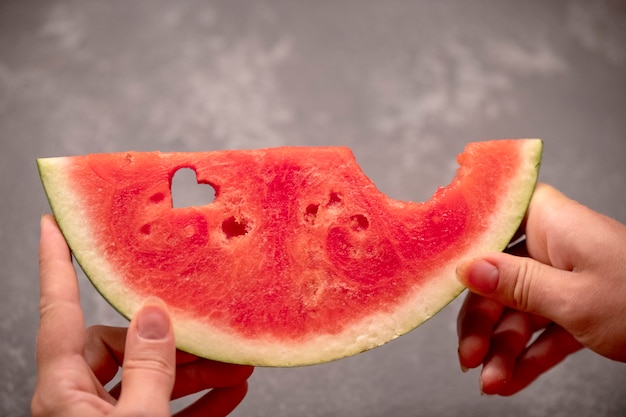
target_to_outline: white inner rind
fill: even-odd
[[[506,193],[501,195],[499,207],[491,218],[488,229],[474,240],[469,250],[455,258],[449,260],[437,271],[433,272],[434,277],[423,284],[391,313],[373,313],[352,324],[339,334],[321,335],[299,342],[263,339],[247,339],[233,332],[228,332],[192,318],[183,311],[172,311],[173,323],[178,347],[183,350],[220,361],[265,366],[294,366],[314,364],[334,360],[379,346],[415,328],[431,317],[453,300],[464,289],[456,277],[455,270],[459,261],[487,252],[503,250],[521,223],[536,183],[543,143],[538,139],[522,140],[524,165],[519,167],[517,175],[509,180]],[[82,211],[80,197],[73,192],[67,173],[67,158],[46,158],[38,160],[40,172],[53,212],[77,260],[98,291],[121,313],[128,318],[132,317],[143,301],[143,297],[129,289],[115,269],[101,254],[93,237],[88,218]]]

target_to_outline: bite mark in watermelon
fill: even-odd
[[[171,310],[178,348],[224,362],[271,366],[297,366],[334,360],[381,345],[418,326],[454,299],[464,289],[454,275],[459,260],[484,252],[503,250],[521,222],[535,186],[543,144],[537,139],[472,142],[458,158],[458,173],[450,184],[437,190],[430,200],[421,203],[393,200],[380,192],[362,172],[350,150],[342,147],[298,147],[189,153],[134,152],[37,159],[39,170],[52,210],[79,264],[99,292],[126,317],[132,317],[144,298],[152,294],[163,299]],[[214,201],[204,206],[177,208],[172,207],[171,184],[174,173],[183,167],[195,170],[199,183],[210,184],[215,191]]]

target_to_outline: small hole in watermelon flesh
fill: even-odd
[[[343,199],[341,195],[342,194],[340,194],[336,192],[331,192],[330,195],[328,205],[330,206],[334,206],[339,205],[341,204]]]
[[[213,202],[215,197],[215,189],[209,184],[204,184],[198,183],[196,173],[192,168],[181,168],[174,173],[171,184],[172,204],[172,208],[178,208],[207,205]]]
[[[319,205],[315,204],[311,204],[307,206],[305,211],[304,218],[307,223],[313,224],[317,215],[319,209]]]
[[[157,204],[164,200],[165,199],[165,195],[163,193],[159,192],[157,192],[150,197],[150,201],[153,203]]]
[[[233,216],[223,221],[222,225],[222,229],[228,239],[230,239],[234,237],[246,235],[249,231],[247,222],[242,219],[238,219]]]
[[[365,216],[361,214],[357,214],[359,215],[355,215],[350,218],[350,224],[353,230],[356,231],[362,231],[366,230],[369,226],[369,222],[366,216]]]

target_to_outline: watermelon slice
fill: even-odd
[[[395,201],[382,194],[360,169],[349,149],[341,147],[288,147],[267,149],[189,153],[134,152],[37,159],[41,177],[53,212],[77,260],[98,291],[127,318],[132,316],[144,298],[152,294],[163,299],[171,309],[178,348],[219,361],[269,366],[294,366],[330,361],[376,347],[411,330],[440,310],[464,290],[455,277],[455,266],[462,259],[484,252],[503,250],[521,222],[535,186],[543,146],[539,139],[476,142],[469,144],[458,158],[460,167],[454,180],[423,203]],[[215,191],[214,201],[204,206],[179,208],[172,207],[171,184],[175,172],[183,167],[195,170],[199,183],[211,184]]]

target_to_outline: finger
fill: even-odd
[[[131,415],[169,416],[169,402],[175,378],[175,344],[173,331],[169,314],[163,302],[155,297],[147,299],[131,321],[127,335],[122,372],[122,388],[118,406],[120,410]]]
[[[523,352],[533,333],[533,322],[528,314],[513,310],[508,310],[498,325],[494,333],[492,338],[488,357],[485,359],[480,378],[482,392],[488,394],[495,394],[513,379],[513,375],[518,356]]]
[[[482,364],[489,350],[491,337],[495,327],[499,321],[504,310],[503,305],[473,293],[468,293],[460,310],[457,322],[457,331],[459,339],[458,351],[459,361],[462,369],[464,370],[477,367]]]
[[[176,372],[176,379],[172,394],[172,399],[183,397],[210,388],[219,388],[239,385],[247,380],[252,373],[254,368],[249,366],[229,364],[203,359],[197,359],[196,361],[183,365],[178,366]]]
[[[543,230],[535,228],[535,219],[541,216],[540,212],[545,208],[546,200],[549,204],[558,198],[565,197],[553,187],[543,183],[538,183],[535,188],[530,204],[520,225],[503,252],[518,256],[529,256],[528,252],[527,243],[529,239],[527,235],[527,231],[529,219],[531,220],[531,241],[541,240],[540,244],[545,247],[545,238]],[[544,250],[542,250],[541,259],[548,260],[548,256],[543,256]],[[536,234],[534,230],[539,230],[540,234]]]
[[[87,363],[101,384],[105,385],[114,378],[122,364],[124,356],[124,349],[126,338],[127,329],[120,327],[113,327],[97,325],[89,327],[86,331],[84,356]]]
[[[254,368],[250,366],[229,364],[201,358],[189,353],[176,350],[176,379],[171,398],[175,399],[205,390],[210,388],[225,387],[236,385],[246,380],[251,375]],[[115,376],[124,359],[124,352],[127,328],[113,327],[96,325],[87,329],[85,356],[87,362],[101,383],[106,384]],[[119,398],[122,384],[118,384],[108,392],[115,398]]]
[[[175,417],[202,417],[206,416],[219,417],[224,417],[231,413],[243,399],[247,392],[248,386],[246,381],[231,387],[213,389],[198,400],[175,415]]]
[[[105,384],[111,380],[123,363],[127,329],[123,327],[114,327],[98,325],[90,326],[86,331],[85,359],[94,373],[101,382]],[[197,356],[189,353],[177,350],[176,353],[176,362],[177,366],[199,360]]]
[[[233,386],[245,381],[252,373],[253,367],[235,365],[223,364],[228,367],[233,367],[227,373],[214,369],[215,366],[212,361],[200,358],[182,351],[176,351],[177,356],[176,377],[170,400],[173,400],[212,388]],[[116,399],[119,399],[122,383],[118,383],[109,390],[109,395]],[[183,360],[183,364],[178,363]]]
[[[590,239],[604,239],[604,234],[598,231],[604,227],[607,219],[588,208],[569,198],[554,188],[546,184],[539,183],[534,192],[526,216],[526,245],[530,257],[544,264],[563,270],[572,270],[580,260],[585,258],[584,254],[588,252]],[[580,228],[581,219],[585,219],[586,227]]]
[[[566,317],[561,317],[567,306],[563,291],[572,281],[569,272],[547,266],[531,258],[519,257],[502,253],[497,253],[463,262],[457,269],[457,274],[462,283],[472,291],[514,309],[539,315],[557,322]]]
[[[79,292],[76,274],[73,266],[69,249],[53,217],[49,215],[44,215],[41,220],[41,234],[39,252],[40,286],[40,322],[37,346],[37,357],[40,367],[45,367],[49,363],[61,358],[76,354],[82,355],[84,344],[84,321],[79,298]]]
[[[495,393],[506,396],[514,394],[526,387],[541,375],[559,363],[571,354],[579,350],[583,347],[574,337],[560,326],[553,324],[542,333],[538,337],[517,360],[513,376],[509,383],[504,385]]]
[[[177,365],[176,372],[176,378],[170,399],[173,400],[197,393],[207,389],[229,387],[238,385],[247,380],[251,375],[254,368],[250,366],[227,364],[195,357],[195,361],[181,365]],[[121,392],[121,383],[117,383],[108,393],[113,397],[118,399]]]

